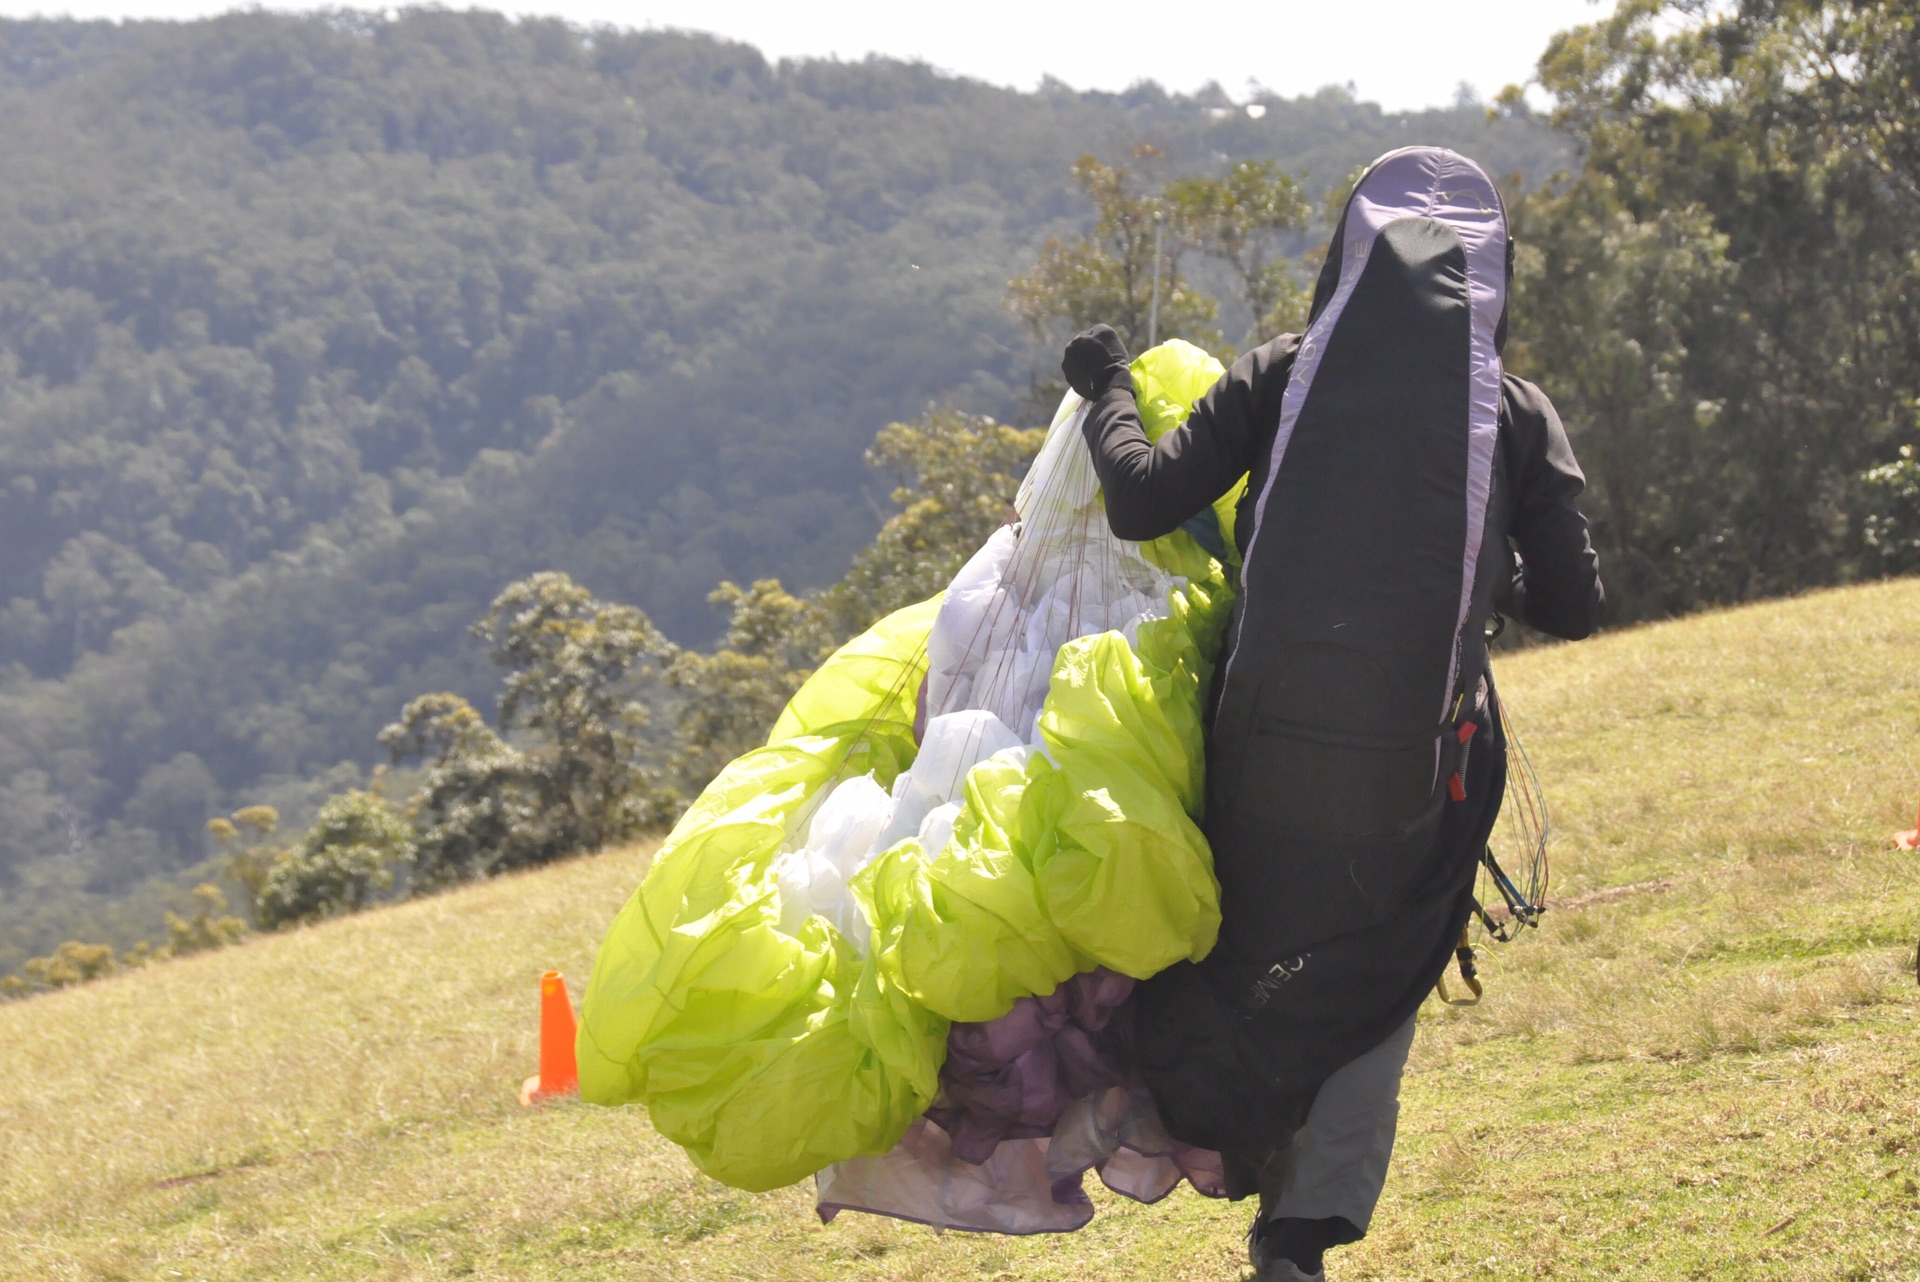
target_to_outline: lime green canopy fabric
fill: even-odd
[[[842,648],[794,696],[764,746],[729,764],[680,820],[607,933],[587,988],[577,1044],[582,1098],[599,1104],[646,1103],[657,1131],[683,1146],[704,1172],[754,1191],[793,1183],[838,1160],[888,1151],[934,1098],[950,1020],[985,1021],[1095,965],[1143,979],[1182,958],[1199,959],[1212,947],[1219,923],[1218,890],[1197,821],[1203,792],[1202,706],[1231,598],[1226,571],[1183,532],[1141,548],[1171,579],[1166,615],[1140,624],[1134,644],[1118,631],[1081,636],[1058,650],[1038,724],[1044,751],[988,757],[968,772],[951,840],[936,852],[907,837],[874,856],[848,884],[872,933],[864,950],[817,914],[784,931],[775,856],[797,845],[815,809],[837,783],[867,774],[884,789],[914,762],[914,712],[940,598],[894,613]],[[1177,341],[1145,353],[1132,368],[1149,436],[1173,427],[1222,370],[1207,354]]]

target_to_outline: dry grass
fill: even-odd
[[[1474,1010],[1429,1009],[1407,1085],[1400,1154],[1372,1238],[1330,1257],[1337,1279],[1535,1277],[1920,1279],[1920,1004],[1911,967],[1920,917],[1920,858],[1887,848],[1920,793],[1920,582],[1810,596],[1517,656],[1500,673],[1555,807],[1559,899],[1544,930],[1487,958],[1488,999]],[[512,1095],[534,1060],[535,977],[549,965],[583,977],[599,933],[642,868],[641,853],[618,852],[0,1008],[9,1089],[0,1099],[0,1279],[288,1278],[709,1279],[1236,1279],[1241,1210],[1183,1195],[1150,1209],[1107,1198],[1092,1228],[1062,1240],[949,1236],[853,1215],[820,1227],[805,1189],[747,1196],[705,1181],[635,1113],[562,1106],[524,1113]]]

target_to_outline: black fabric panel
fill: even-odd
[[[1447,802],[1429,834],[1432,856],[1422,861],[1423,878],[1397,912],[1278,961],[1247,956],[1225,941],[1200,965],[1181,963],[1145,982],[1137,991],[1136,1040],[1138,1062],[1170,1133],[1180,1141],[1225,1152],[1231,1168],[1256,1169],[1302,1125],[1321,1083],[1339,1068],[1381,1041],[1411,1017],[1449,964],[1470,912],[1474,875],[1499,811],[1506,780],[1506,743],[1499,733],[1498,702],[1490,684],[1485,727],[1474,738],[1465,762],[1466,799]]]
[[[1247,472],[1247,486],[1236,505],[1234,530],[1237,549],[1244,559],[1254,526],[1254,507],[1264,487],[1271,463],[1272,449],[1283,407],[1286,389],[1301,341],[1299,335],[1282,335],[1266,347],[1273,353],[1265,385],[1256,385],[1250,401],[1256,415],[1258,444]]]
[[[1358,192],[1366,179],[1379,165],[1378,160],[1364,171],[1350,194],[1330,239],[1327,253],[1318,276],[1310,306],[1308,325],[1318,320],[1331,301],[1338,287],[1345,248],[1345,232],[1354,194]]]
[[[1436,799],[1435,752],[1456,633],[1466,534],[1470,321],[1464,250],[1453,230],[1429,219],[1406,219],[1385,228],[1332,335],[1285,451],[1246,565],[1238,646],[1216,712],[1210,765],[1209,834],[1229,913],[1241,894],[1260,907],[1256,920],[1239,919],[1226,929],[1251,951],[1296,952],[1399,897],[1402,881],[1385,870],[1422,856],[1420,831]],[[1286,894],[1290,884],[1336,896],[1330,904],[1315,894]]]

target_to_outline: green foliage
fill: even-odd
[[[321,806],[314,823],[296,846],[290,848],[274,839],[281,819],[273,806],[253,805],[207,823],[208,833],[223,853],[223,873],[244,894],[246,908],[258,926],[270,930],[363,908],[376,893],[392,888],[394,869],[412,858],[412,835],[404,819],[376,792],[353,790],[331,798]],[[226,916],[226,901],[215,886],[202,885],[193,892],[202,906],[190,920],[168,912],[169,944],[142,954],[138,960],[159,959],[233,941],[245,933],[245,922]]]
[[[1239,346],[1249,347],[1275,334],[1303,329],[1311,295],[1310,279],[1276,251],[1292,235],[1306,231],[1312,211],[1301,184],[1270,161],[1240,161],[1220,178],[1188,177],[1168,182],[1162,194],[1183,240],[1231,268],[1242,300],[1254,320]]]
[[[639,609],[599,601],[562,573],[542,572],[508,586],[472,630],[506,674],[500,704],[501,729],[527,731],[528,747],[513,747],[457,694],[428,695],[412,701],[380,737],[396,761],[419,757],[429,762],[425,782],[409,803],[419,829],[416,860],[420,885],[433,886],[546,862],[596,848],[660,824],[671,812],[675,796],[659,780],[639,733],[647,717],[632,688],[654,663],[671,662],[674,650]]]
[[[1665,96],[1663,122],[1701,133],[1666,145],[1697,146],[1707,156],[1721,129],[1746,129],[1752,163],[1762,168],[1811,160],[1825,173],[1862,166],[1886,184],[1882,194],[1914,211],[1920,209],[1920,137],[1914,128],[1914,86],[1920,79],[1920,16],[1910,4],[1880,0],[1764,0],[1729,7],[1696,0],[1627,0],[1607,21],[1558,36],[1541,61],[1542,79],[1556,95],[1565,124],[1614,148],[1638,133],[1641,147],[1652,141],[1648,131],[1633,129],[1631,112],[1645,112]]]
[[[245,895],[244,907],[256,922],[261,920],[262,900],[275,867],[288,856],[286,850],[272,840],[281,820],[276,809],[265,805],[251,805],[240,809],[228,817],[209,820],[206,825],[208,834],[223,854],[223,872]]]
[[[578,754],[555,780],[568,794],[592,797],[588,808],[611,815],[608,795],[631,791],[606,772],[607,764],[630,756],[636,741],[633,732],[645,724],[645,710],[623,695],[623,682],[642,663],[672,649],[639,609],[598,601],[564,574],[544,572],[508,586],[493,602],[488,614],[473,626],[474,635],[488,645],[491,659],[506,672],[499,704],[502,729],[527,728]]]
[[[23,967],[24,977],[29,984],[54,989],[68,987],[107,976],[119,968],[113,947],[107,944],[88,944],[70,940],[62,943],[48,956],[30,958]]]
[[[1545,379],[1560,413],[1576,434],[1579,456],[1593,490],[1585,505],[1594,525],[1610,596],[1630,603],[1675,600],[1685,591],[1670,548],[1713,524],[1713,512],[1679,485],[1708,453],[1718,403],[1701,401],[1688,380],[1689,345],[1729,286],[1734,271],[1725,258],[1727,239],[1699,206],[1660,210],[1642,222],[1622,206],[1609,179],[1589,174],[1560,190],[1536,193],[1515,205],[1516,263],[1512,310],[1518,320],[1509,352],[1510,363]]]
[[[1909,443],[1901,446],[1896,460],[1869,470],[1862,479],[1877,493],[1878,502],[1865,519],[1864,537],[1868,546],[1876,550],[1887,572],[1900,573],[1920,569],[1920,459],[1916,459],[1914,446]]]
[[[880,430],[866,456],[869,465],[903,480],[888,496],[900,510],[886,521],[872,542],[855,556],[847,575],[821,594],[820,603],[834,645],[845,640],[885,615],[943,590],[953,575],[996,528],[1008,521],[1019,482],[1044,439],[1044,429],[1018,429],[983,417],[948,411],[930,413],[909,423],[894,423]]]
[[[247,922],[228,913],[228,902],[219,887],[203,881],[191,890],[195,906],[190,916],[183,916],[167,908],[163,914],[167,938],[157,947],[144,938],[116,958],[110,945],[89,945],[69,940],[47,956],[27,959],[19,975],[0,976],[0,998],[24,996],[39,988],[59,988],[100,978],[122,969],[135,969],[153,962],[226,946],[244,939],[250,931]]]
[[[876,429],[939,404],[1012,419],[1036,365],[1052,367],[1003,308],[1003,287],[1047,237],[1076,238],[1089,220],[1068,172],[1090,138],[1155,138],[1167,177],[1220,174],[1239,160],[1267,160],[1319,183],[1414,135],[1541,176],[1565,161],[1565,143],[1540,125],[1461,108],[1390,115],[1338,91],[1266,103],[1257,121],[1210,94],[1014,92],[891,61],[770,63],[750,48],[705,37],[408,8],[393,13],[235,14],[191,24],[0,20],[0,539],[0,970],[67,939],[152,939],[207,869],[206,818],[259,798],[306,823],[311,780],[360,781],[392,712],[426,691],[457,691],[491,717],[489,662],[463,635],[503,583],[552,567],[642,610],[681,645],[707,645],[719,629],[703,602],[715,583],[778,577],[800,595],[834,581],[888,514],[859,459]]]
[[[522,781],[527,768],[524,755],[505,744],[474,708],[458,695],[443,693],[422,696],[407,703],[399,720],[380,732],[395,761],[417,758],[427,762],[423,783],[407,803],[417,829],[415,884],[426,890],[484,874],[501,858],[516,859],[524,854],[514,835],[535,832],[538,816],[536,796]]]
[[[776,580],[759,580],[746,589],[724,582],[708,599],[729,612],[729,627],[722,646],[713,654],[681,650],[661,672],[664,685],[681,696],[670,770],[686,796],[694,795],[732,759],[763,742],[769,730],[831,640],[820,604],[793,596]]]
[[[1109,165],[1088,154],[1073,164],[1073,179],[1097,211],[1092,234],[1072,241],[1049,239],[1032,271],[1009,284],[1009,305],[1044,345],[1054,345],[1062,330],[1070,333],[1102,320],[1115,327],[1131,351],[1146,350],[1151,333],[1161,339],[1179,337],[1218,351],[1225,342],[1211,324],[1218,312],[1217,300],[1193,287],[1181,271],[1181,260],[1189,248],[1177,208],[1165,189],[1156,195],[1139,190],[1138,176],[1124,165]],[[1162,158],[1158,149],[1145,144],[1134,152],[1135,160],[1151,166]]]
[[[423,759],[427,769],[403,816],[377,791],[355,789],[327,800],[297,848],[276,843],[279,813],[271,806],[254,805],[206,824],[258,925],[271,930],[361,910],[394,886],[396,869],[411,865],[413,889],[426,890],[590,851],[666,823],[680,796],[666,779],[696,793],[727,761],[759,743],[808,672],[838,644],[887,613],[936,593],[1008,514],[1018,481],[1045,435],[954,412],[933,412],[912,423],[892,423],[877,435],[867,461],[901,479],[890,497],[900,508],[839,584],[804,599],[772,580],[720,585],[709,599],[730,612],[724,643],[712,655],[676,648],[634,607],[601,602],[561,572],[541,572],[506,587],[471,630],[503,672],[499,733],[462,697],[445,692],[413,699],[379,737],[395,761]],[[193,892],[202,906],[191,919],[167,913],[170,941],[156,950],[143,941],[121,961],[131,966],[232,942],[247,932],[216,887],[204,883]],[[679,702],[674,744],[662,771],[646,738],[647,711],[635,694],[652,677]],[[114,966],[78,946],[30,963],[28,979],[44,987],[77,981]],[[524,747],[502,737],[518,730]]]
[[[250,932],[245,920],[229,914],[227,898],[213,883],[200,883],[192,891],[197,906],[191,917],[183,917],[171,911],[166,913],[167,941],[158,950],[144,951],[143,944],[135,947],[140,956],[128,955],[121,959],[123,965],[210,950],[238,942]]]
[[[18,974],[0,975],[0,1000],[26,996],[36,991],[67,987],[154,962],[226,946],[244,939],[250,930],[245,921],[228,913],[227,899],[217,886],[203,882],[191,890],[194,907],[188,917],[168,909],[163,912],[167,938],[157,947],[144,938],[116,957],[111,944],[86,944],[73,939],[64,942],[47,955],[25,959]]]
[[[331,798],[321,809],[313,825],[295,850],[284,853],[270,868],[259,897],[258,919],[263,928],[274,929],[357,911],[367,906],[377,894],[393,888],[395,869],[412,859],[414,847],[411,827],[385,798],[371,791],[356,790]]]
[[[1132,352],[1143,351],[1156,340],[1180,337],[1217,353],[1228,352],[1224,337],[1212,326],[1221,302],[1183,274],[1181,265],[1187,254],[1199,253],[1225,265],[1251,324],[1241,343],[1246,345],[1304,321],[1310,291],[1279,247],[1295,243],[1308,226],[1311,207],[1300,184],[1271,161],[1241,160],[1220,176],[1187,176],[1164,180],[1156,193],[1142,192],[1135,172],[1088,155],[1074,164],[1073,177],[1097,210],[1093,233],[1075,241],[1049,240],[1029,273],[1009,283],[1009,304],[1044,349],[1057,349],[1063,336],[1101,321],[1113,325]],[[1157,167],[1159,150],[1142,144],[1135,159]]]
[[[1557,36],[1540,63],[1540,82],[1555,100],[1553,121],[1573,134],[1586,162],[1571,191],[1528,202],[1525,306],[1516,305],[1515,334],[1526,339],[1515,365],[1564,404],[1577,451],[1595,466],[1597,523],[1618,618],[1645,617],[1828,582],[1886,568],[1865,519],[1879,501],[1870,470],[1906,431],[1920,379],[1920,204],[1915,204],[1912,72],[1920,55],[1912,7],[1830,0],[1791,0],[1731,7],[1629,0],[1603,21]]]
[[[561,572],[541,572],[506,588],[472,632],[489,646],[493,663],[507,671],[500,700],[501,730],[526,729],[547,742],[545,748],[526,754],[527,775],[553,828],[549,843],[559,854],[594,849],[660,823],[673,803],[641,759],[643,746],[638,733],[648,720],[644,706],[632,697],[634,683],[651,665],[671,658],[676,649],[638,608],[599,601]]]

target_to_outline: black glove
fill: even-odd
[[[1063,356],[1061,367],[1069,386],[1084,399],[1093,400],[1119,384],[1131,387],[1128,352],[1118,333],[1110,325],[1098,324],[1078,334],[1068,343]]]

